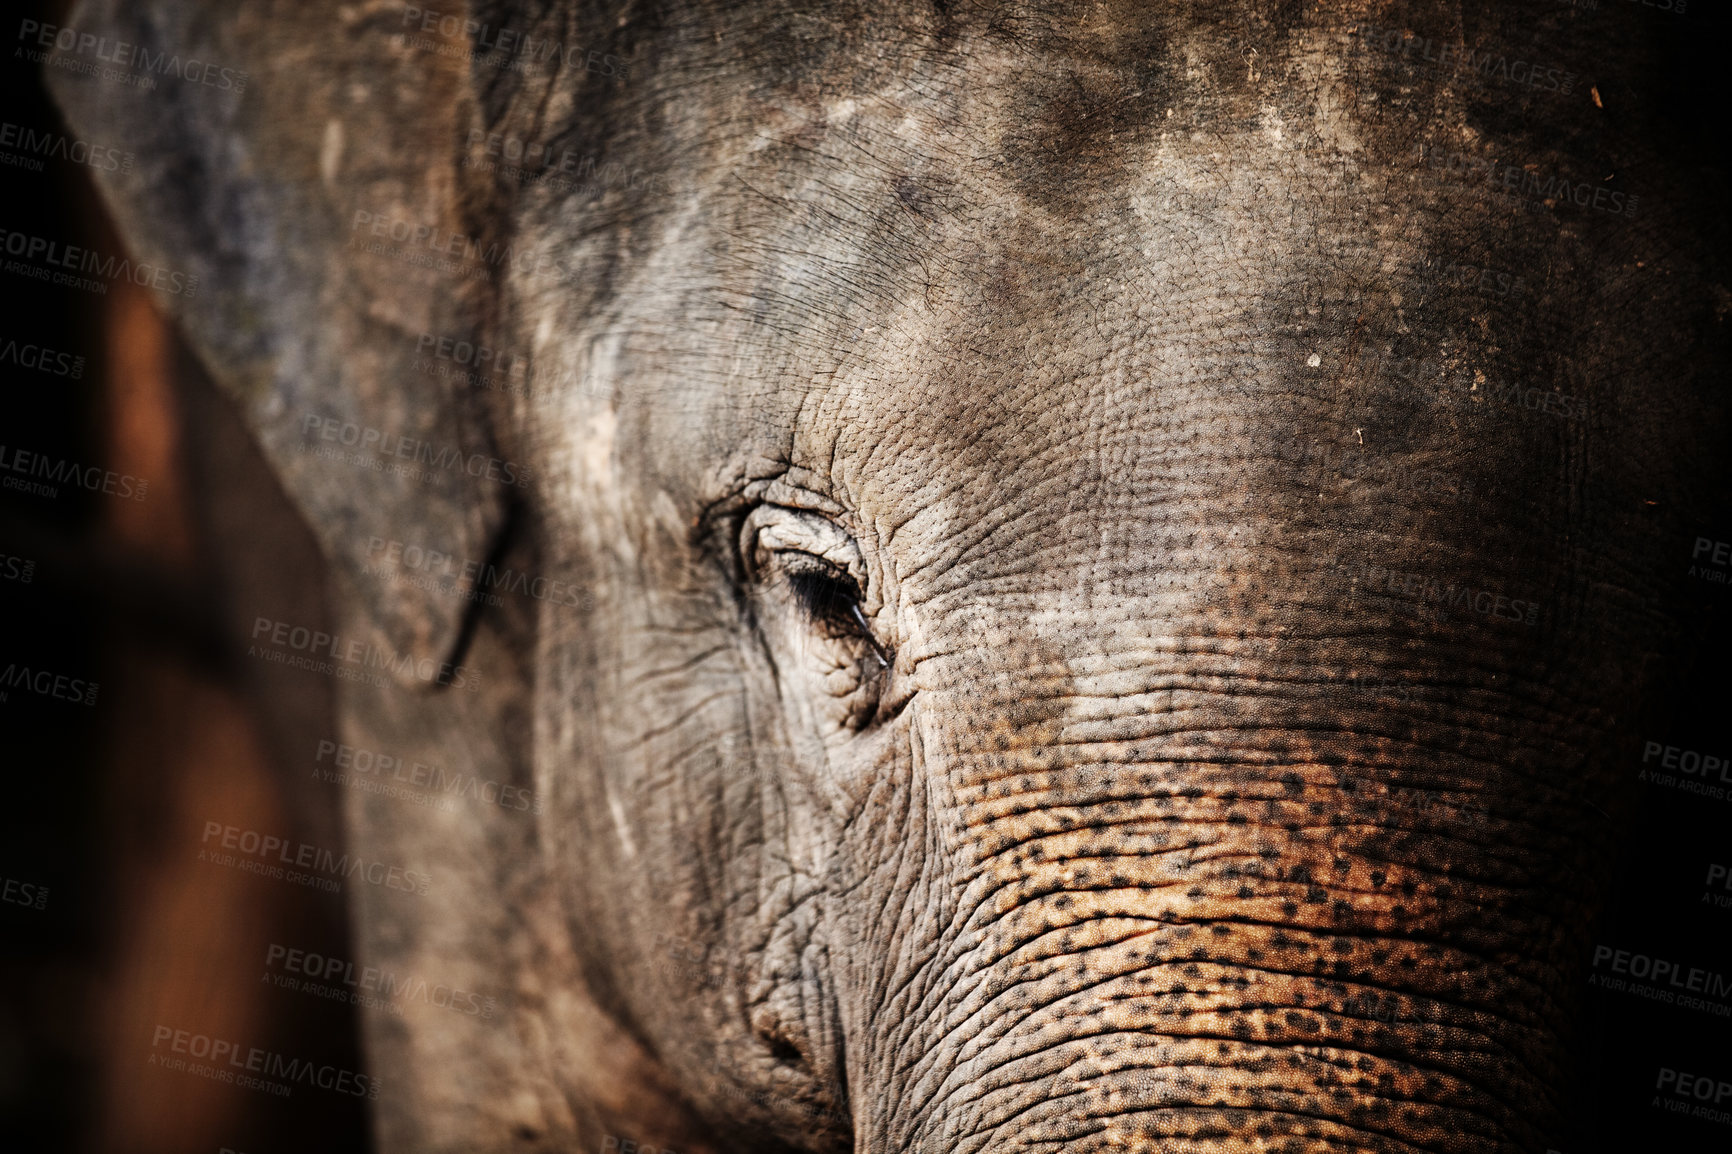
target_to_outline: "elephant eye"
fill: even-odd
[[[804,560],[789,562],[787,579],[795,601],[809,625],[833,639],[857,639],[865,642],[881,667],[888,667],[890,656],[871,630],[862,606],[862,592],[853,576],[819,557],[806,554]]]
[[[809,629],[827,639],[861,646],[869,663],[888,669],[894,655],[878,640],[864,611],[864,566],[856,542],[834,522],[806,510],[764,504],[748,514],[740,538],[750,577],[768,590],[780,586],[789,605]]]
[[[859,588],[853,578],[817,558],[812,558],[816,565],[797,563],[790,565],[787,579],[796,601],[809,624],[833,635],[845,635],[858,629],[855,617],[861,614]]]

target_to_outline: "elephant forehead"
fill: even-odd
[[[1312,158],[1285,153],[1255,134],[1208,150],[1159,134],[1121,149],[1113,182],[1087,197],[1042,204],[1021,187],[1021,174],[994,169],[881,177],[841,196],[804,186],[773,219],[748,213],[722,230],[732,235],[727,257],[693,253],[689,265],[712,261],[708,285],[659,300],[683,313],[678,355],[644,340],[635,347],[628,422],[643,430],[663,459],[699,460],[720,445],[733,448],[730,477],[765,459],[834,465],[830,480],[892,522],[932,506],[931,494],[958,485],[1002,485],[1015,494],[1069,471],[1068,486],[1170,477],[1238,444],[1234,430],[1261,421],[1269,408],[1245,390],[1294,366],[1271,365],[1291,350],[1271,319],[1321,261],[1398,266],[1417,259],[1419,239],[1410,237],[1373,255],[1365,205]],[[643,329],[667,333],[677,322],[661,317]],[[701,444],[670,453],[664,446],[684,440]]]
[[[1156,552],[1232,544],[1236,533],[1310,520],[1375,527],[1473,491],[1537,494],[1501,512],[1498,533],[1532,538],[1563,478],[1546,464],[1588,427],[1581,414],[1629,380],[1630,340],[1584,351],[1576,325],[1590,286],[1572,275],[1594,215],[1560,228],[1425,168],[1409,154],[1414,130],[1341,88],[1342,61],[1358,50],[1344,31],[1295,33],[1282,47],[1282,85],[1256,82],[1275,57],[1226,70],[1219,41],[1187,28],[1150,39],[1147,68],[1078,34],[1052,53],[980,35],[922,76],[877,77],[875,92],[769,97],[724,115],[691,168],[694,196],[665,224],[620,300],[618,354],[610,362],[621,415],[611,450],[654,478],[686,520],[742,482],[794,468],[855,512],[913,568],[952,569],[974,580],[1028,559],[979,546],[1012,535],[1075,560],[1094,554],[1130,573]],[[1513,269],[1548,272],[1551,300],[1440,290],[1440,270],[1487,260],[1492,251]],[[1316,517],[1282,495],[1319,487],[1295,473],[1340,474],[1358,485],[1347,505]],[[1440,140],[1470,139],[1462,110],[1444,98],[1428,111]],[[1419,514],[1408,525],[1445,548],[1468,518]],[[1513,361],[1523,347],[1577,360],[1567,381],[1539,361]],[[1318,468],[1298,470],[1268,463],[1305,446]],[[1626,229],[1601,249],[1630,249],[1640,233]]]
[[[704,138],[684,203],[625,299],[635,330],[623,393],[641,403],[644,422],[678,439],[693,408],[703,409],[721,441],[737,443],[752,429],[785,434],[787,413],[819,391],[868,391],[899,404],[887,382],[931,391],[945,387],[936,372],[962,358],[997,360],[1006,372],[1064,374],[1107,369],[1155,326],[1195,331],[1216,322],[1209,312],[1242,308],[1262,280],[1320,223],[1327,162],[1284,149],[1277,112],[1222,90],[1177,34],[1167,37],[1121,15],[1018,36],[962,32],[954,48],[925,60],[923,73],[879,79],[877,91],[727,100]],[[1321,89],[1293,85],[1294,118],[1314,123]],[[1293,204],[1302,198],[1309,217],[1295,229]]]
[[[838,482],[898,529],[956,506],[968,517],[995,506],[1034,516],[1041,509],[1092,509],[1101,514],[1092,530],[1112,534],[1111,522],[1165,500],[1200,496],[1197,486],[1237,488],[1230,464],[1281,417],[1276,386],[1299,367],[1272,317],[1304,258],[1307,240],[1263,210],[1275,196],[1226,197],[1206,211],[1179,204],[1187,163],[1153,157],[1144,173],[1103,206],[1037,227],[1022,221],[935,255],[927,281],[863,325],[852,354],[808,397],[795,442],[796,458],[833,461]],[[1237,170],[1206,177],[1222,188],[1283,183],[1278,172]]]
[[[1318,337],[1337,342],[1347,289],[1319,316],[1293,317],[1319,280],[1418,261],[1410,241],[1372,253],[1367,233],[1314,195],[1312,219],[1297,228],[1290,208],[1301,166],[1263,154],[1215,169],[1156,144],[1116,196],[1063,215],[1037,209],[936,250],[923,283],[861,322],[839,363],[803,388],[789,459],[827,477],[899,560],[901,576],[921,575],[932,592],[985,580],[1035,581],[1059,599],[1165,570],[1172,596],[1212,569],[1240,566],[1296,479],[1270,477],[1285,443],[1363,443],[1326,393],[1331,382],[1311,363]],[[1442,425],[1412,434],[1398,455],[1455,459],[1458,434]],[[1360,315],[1389,312],[1386,303],[1352,300]]]

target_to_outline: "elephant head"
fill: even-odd
[[[481,670],[488,695],[467,696],[444,675],[345,688],[351,733],[531,774],[539,813],[465,821],[372,800],[350,802],[352,837],[460,865],[442,905],[364,896],[356,918],[367,951],[441,951],[509,990],[512,1012],[489,1024],[368,1020],[387,1148],[592,1148],[618,1137],[687,1150],[1542,1150],[1563,1131],[1566,1049],[1600,863],[1619,833],[1634,712],[1672,642],[1669,545],[1701,522],[1727,407],[1708,387],[1722,332],[1688,186],[1652,104],[1661,57],[1632,13],[1514,12],[1492,4],[530,4],[87,4],[73,20],[106,37],[231,63],[251,78],[242,94],[174,81],[137,96],[50,62],[71,118],[127,132],[144,162],[105,187],[136,247],[202,274],[183,323],[248,414],[327,548],[355,624],[420,659]],[[517,565],[586,595],[490,607],[370,566],[379,539]],[[346,428],[452,449],[464,466],[392,473],[308,451]],[[527,368],[489,377],[424,371],[444,340]]]

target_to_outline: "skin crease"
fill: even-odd
[[[455,1072],[474,1046],[458,1021],[373,1025],[369,1052],[394,1075],[381,1148],[602,1149],[609,1138],[691,1151],[1466,1151],[1570,1149],[1570,1045],[1590,922],[1627,807],[1639,704],[1664,674],[1677,543],[1707,524],[1726,412],[1710,380],[1723,337],[1689,167],[1672,155],[1655,80],[1666,64],[1639,10],[1448,3],[471,4],[473,19],[630,62],[630,73],[407,60],[394,9],[233,16],[220,51],[288,37],[296,70],[254,68],[263,87],[353,69],[262,124],[191,121],[190,134],[252,133],[241,169],[333,200],[329,222],[442,206],[447,231],[511,246],[522,260],[460,284],[349,254],[362,276],[316,271],[317,303],[281,304],[298,274],[201,297],[188,323],[237,392],[265,392],[251,359],[282,361],[273,398],[354,372],[341,413],[482,445],[535,479],[493,506],[448,486],[415,496],[308,464],[267,403],[248,412],[335,560],[368,533],[454,545],[593,593],[581,606],[474,607],[462,630],[399,590],[356,582],[350,610],[487,671],[493,707],[346,687],[353,744],[448,761],[450,744],[533,765],[532,833],[469,830],[354,802],[351,837],[391,861],[460,845],[478,882],[413,913],[358,895],[363,957],[456,950],[514,996],[485,1094]],[[459,304],[481,310],[476,343],[529,353],[534,393],[489,392],[453,418],[422,376],[394,380],[384,336],[446,331]],[[611,179],[527,182],[470,160],[475,130],[594,158]],[[1577,73],[1569,92],[1441,67],[1394,50],[1381,29]],[[325,361],[222,335],[278,314],[299,334],[349,324]],[[1590,203],[1496,196],[1487,171],[1588,182]],[[146,252],[161,228],[114,177],[123,223]],[[315,248],[322,218],[292,197],[275,209]],[[188,235],[269,202],[223,199]],[[491,860],[522,864],[523,884],[489,890]],[[312,134],[329,102],[360,125]],[[494,1129],[451,1138],[472,1106]]]
[[[1693,370],[1632,333],[1693,323],[1625,276],[1671,223],[1586,212],[1524,213],[1425,167],[1420,150],[1518,156],[1548,171],[1596,171],[1609,135],[1554,150],[1522,123],[1568,120],[1541,96],[1472,95],[1420,73],[1399,96],[1386,63],[1351,46],[1355,19],[1560,50],[1446,6],[1253,17],[1242,35],[1225,9],[1077,9],[1078,19],[836,15],[834,39],[863,63],[837,77],[828,56],[763,62],[753,90],[680,134],[683,197],[626,210],[631,228],[578,243],[587,262],[620,270],[592,300],[519,283],[508,321],[539,359],[590,386],[512,418],[547,481],[538,510],[551,560],[608,590],[601,630],[546,629],[537,741],[539,781],[576,820],[554,833],[565,877],[627,879],[602,902],[579,880],[566,891],[574,925],[603,943],[601,995],[654,1049],[726,1144],[869,1150],[1542,1150],[1563,1131],[1564,1046],[1598,853],[1613,833],[1613,759],[1631,740],[1613,721],[1665,634],[1635,478],[1666,470],[1642,374],[1688,380]],[[818,512],[853,538],[867,572],[861,608],[893,666],[801,619],[772,560],[748,571],[737,534],[744,511],[769,506]],[[1451,262],[1523,270],[1547,287],[1517,302],[1438,285]],[[513,222],[517,238],[558,236],[566,202],[532,196]],[[1512,404],[1510,380],[1572,397],[1584,420]],[[707,51],[696,32],[658,68],[702,89]],[[715,969],[713,985],[655,962],[670,938]],[[1479,609],[1435,607],[1449,585],[1491,591]]]

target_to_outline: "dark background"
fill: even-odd
[[[0,902],[0,1149],[11,1151],[239,1152],[246,1154],[369,1150],[368,1120],[360,1100],[299,1083],[286,1099],[151,1066],[153,1032],[161,1024],[316,1063],[363,1071],[355,1013],[348,1005],[262,982],[271,943],[349,959],[344,898],[199,861],[201,833],[211,820],[342,850],[334,787],[305,784],[316,737],[333,733],[331,687],[323,679],[246,659],[243,621],[260,608],[308,625],[326,621],[318,550],[224,399],[165,321],[150,290],[114,279],[103,293],[53,286],[0,270],[0,341],[32,342],[86,358],[80,380],[0,363],[0,444],[148,480],[142,502],[61,485],[53,498],[0,488],[0,553],[36,562],[30,583],[0,579],[0,669],[13,662],[101,684],[94,707],[11,690],[0,704],[5,793],[0,805],[0,877],[49,888],[45,910]],[[125,253],[85,167],[44,157],[41,171],[0,164],[0,227],[115,254]],[[2,58],[3,121],[66,132],[33,63]],[[64,5],[32,3],[5,18],[10,41],[24,16],[59,24]]]
[[[209,819],[341,847],[334,792],[307,784],[310,735],[332,733],[330,687],[311,676],[242,660],[246,641],[234,624],[259,604],[301,623],[327,620],[317,550],[226,403],[167,325],[146,290],[112,281],[102,295],[0,273],[0,340],[32,341],[87,358],[78,381],[0,363],[0,444],[149,478],[148,498],[135,502],[65,486],[52,498],[0,489],[0,552],[37,562],[30,584],[0,579],[0,667],[13,662],[101,683],[93,708],[14,691],[0,704],[6,762],[0,816],[0,876],[49,888],[45,910],[0,904],[0,1133],[8,1150],[343,1152],[369,1148],[360,1102],[300,1085],[284,1100],[150,1066],[152,1032],[159,1023],[361,1071],[356,1019],[349,1007],[260,982],[272,942],[349,958],[343,899],[198,861],[200,831]],[[1732,1082],[1732,1020],[1592,986],[1574,1076],[1580,1129],[1563,1153],[1732,1150],[1732,1128],[1667,1112],[1656,1105],[1656,1076],[1662,1066]],[[1615,889],[1595,941],[1732,977],[1732,910],[1704,899],[1709,864],[1732,865],[1732,803],[1641,783],[1638,817],[1614,865]],[[1732,588],[1688,577],[1692,540],[1677,541],[1677,570],[1689,641],[1669,667],[1670,688],[1640,706],[1643,738],[1732,758]],[[1676,112],[1670,145],[1699,163],[1695,202],[1710,207],[1720,266],[1727,260],[1729,90],[1722,80],[1732,39],[1726,12],[1698,1],[1686,15],[1653,9],[1675,51],[1668,98]],[[41,172],[0,165],[4,227],[108,252],[124,252],[85,168],[46,158]],[[3,120],[64,132],[33,64],[5,59]],[[26,15],[58,24],[57,4],[29,3]],[[1699,536],[1732,541],[1732,524],[1702,525]]]

